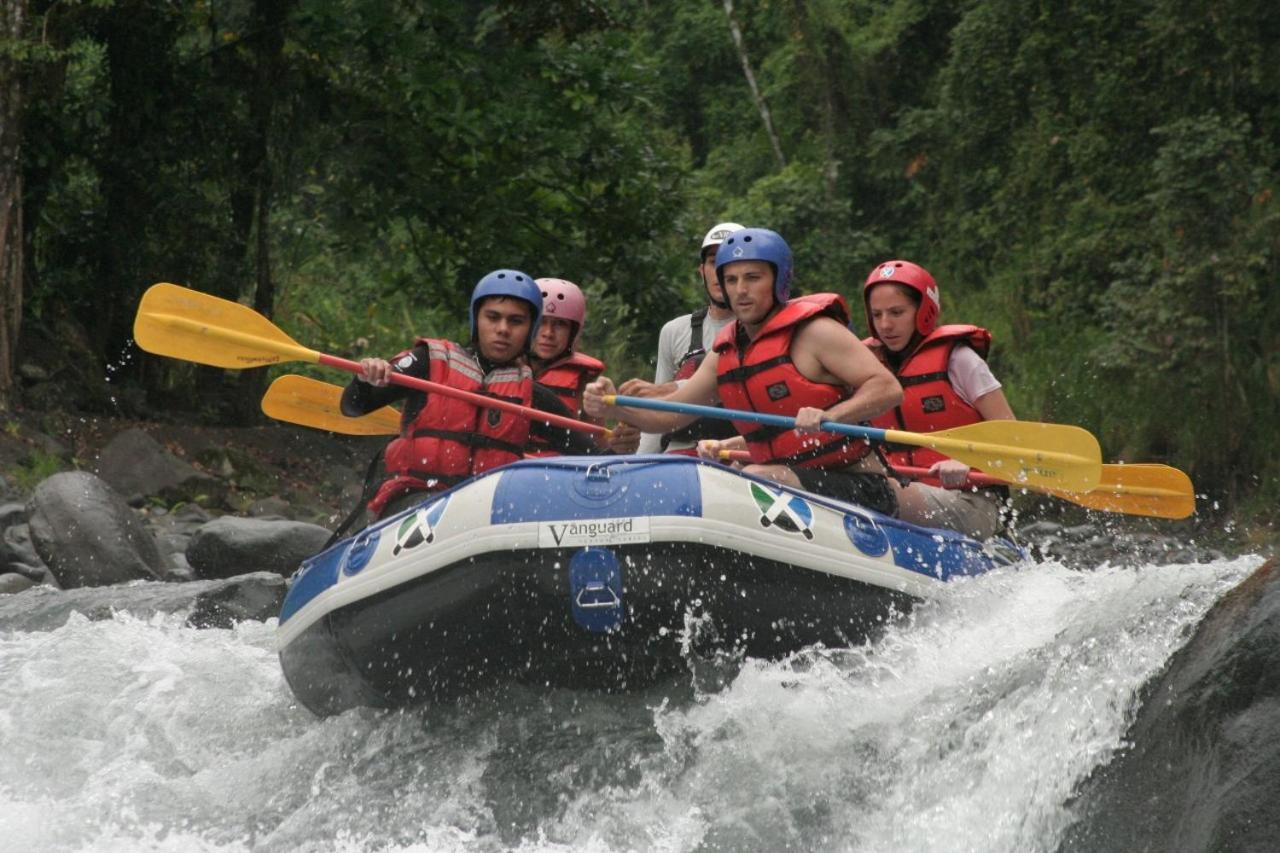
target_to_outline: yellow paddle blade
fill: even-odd
[[[147,290],[140,303],[134,326],[134,338],[142,349],[152,353],[222,368],[242,369],[293,361],[317,362],[320,354],[298,344],[266,318],[247,306],[172,284],[158,283]]]
[[[1094,490],[1084,493],[1063,493],[1062,496],[1079,505],[1099,510],[1174,519],[1186,518],[1195,512],[1195,499],[1193,485],[1188,475],[1176,468],[1158,464],[1103,465],[1101,482]]]
[[[894,443],[930,448],[1013,485],[1085,492],[1094,488],[1101,481],[1101,452],[1096,438],[1086,430],[1076,426],[1015,420],[991,420],[927,434],[885,430],[885,440]]]
[[[343,387],[297,375],[285,375],[274,380],[261,401],[262,411],[274,419],[327,431],[352,435],[383,435],[398,434],[400,426],[400,414],[393,407],[387,406],[360,417],[348,417],[342,414],[340,406]]]

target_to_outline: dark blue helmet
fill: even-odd
[[[471,335],[474,341],[478,335],[477,309],[481,300],[492,297],[505,297],[519,299],[528,303],[532,309],[532,321],[525,349],[529,349],[537,333],[542,313],[543,298],[541,290],[532,277],[522,272],[509,269],[500,269],[485,275],[478,283],[472,293],[470,307]]]
[[[727,236],[720,245],[715,258],[717,278],[723,291],[723,277],[722,270],[726,265],[737,261],[756,260],[768,262],[774,269],[774,296],[779,305],[788,301],[793,272],[792,252],[789,246],[781,236],[772,230],[760,228],[745,228]]]

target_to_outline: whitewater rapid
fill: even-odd
[[[403,712],[355,711],[321,721],[294,703],[274,653],[274,623],[247,622],[228,630],[187,628],[182,614],[135,615],[124,611],[95,621],[78,614],[52,630],[15,630],[0,623],[0,851],[240,851],[349,850],[692,851],[696,850],[1003,851],[1053,850],[1073,820],[1072,791],[1119,747],[1144,685],[1187,640],[1208,607],[1263,561],[1244,557],[1211,563],[1075,570],[1051,562],[1002,570],[952,583],[944,597],[918,607],[866,647],[810,650],[784,661],[695,667],[697,676],[635,696],[517,688],[496,691],[455,706]]]

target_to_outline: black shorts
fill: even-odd
[[[896,495],[885,476],[872,472],[794,468],[794,472],[805,490],[844,502],[853,503],[889,516],[896,516],[898,508]]]

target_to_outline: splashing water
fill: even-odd
[[[403,712],[356,711],[321,721],[294,705],[272,649],[274,624],[245,623],[232,630],[190,630],[179,614],[139,618],[123,612],[97,622],[78,615],[52,631],[0,631],[0,847],[17,850],[523,850],[1052,850],[1071,820],[1071,792],[1119,746],[1143,684],[1156,674],[1215,600],[1260,563],[1256,558],[1208,563],[1074,571],[1049,563],[954,582],[945,597],[919,607],[870,645],[849,649],[812,649],[781,662],[748,661],[725,676],[726,688],[703,695],[684,682],[625,696],[508,687],[455,706]]]

